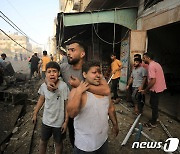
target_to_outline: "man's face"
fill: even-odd
[[[134,67],[138,67],[140,64],[140,62],[138,61],[134,61]]]
[[[98,66],[95,66],[91,67],[87,73],[83,72],[83,75],[86,81],[87,82],[92,85],[96,85],[97,87],[100,83],[101,75],[100,67]]]
[[[70,44],[68,47],[67,53],[68,63],[72,65],[77,64],[80,60],[84,58],[85,54],[84,50],[80,47],[78,43],[73,43],[74,44]]]
[[[116,57],[113,55],[111,55],[111,60],[114,60]]]
[[[1,56],[4,61],[6,58],[6,56]]]
[[[145,55],[143,55],[143,60],[145,64],[149,64],[149,57],[148,57]]]
[[[48,68],[46,71],[46,77],[49,83],[50,82],[56,83],[58,79],[59,73],[57,69],[55,68]]]

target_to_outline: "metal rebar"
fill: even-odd
[[[170,133],[166,127],[162,122],[162,121],[159,120],[161,126],[166,133],[168,137],[173,138],[173,137]],[[180,147],[178,145],[177,149],[180,154]]]
[[[156,141],[146,134],[145,132],[141,131],[141,134],[148,139],[153,142],[158,142]],[[135,128],[135,131],[139,131],[139,129],[137,128]],[[164,147],[162,146],[161,147],[161,148],[164,152]],[[169,152],[169,154],[174,154],[170,152]]]
[[[111,80],[114,75],[113,73],[107,83],[108,84],[109,84]]]
[[[125,106],[121,103],[119,104],[126,109],[126,110],[130,112],[130,109]]]
[[[137,123],[141,116],[141,114],[139,114],[134,122],[126,136],[121,145],[122,145],[122,146],[126,144],[134,129]]]

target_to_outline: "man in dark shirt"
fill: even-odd
[[[31,79],[34,74],[34,72],[38,73],[38,65],[40,60],[37,55],[37,53],[34,53],[34,55],[32,57],[29,61],[31,64],[31,68],[30,77]]]

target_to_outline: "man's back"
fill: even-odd
[[[46,69],[46,64],[51,61],[50,57],[46,56],[43,56],[42,59],[42,71],[45,71]]]
[[[38,66],[38,64],[40,60],[38,57],[34,56],[30,59],[32,69],[33,68],[37,68]]]

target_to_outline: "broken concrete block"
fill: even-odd
[[[17,132],[18,131],[18,127],[15,127],[12,132],[13,134]]]
[[[17,138],[10,138],[10,140],[17,141],[19,139]]]
[[[24,137],[29,133],[27,131],[21,136]]]

